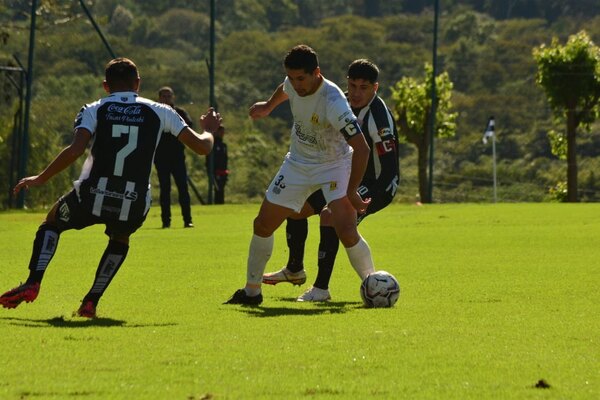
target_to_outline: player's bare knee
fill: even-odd
[[[360,237],[355,224],[351,224],[345,221],[343,223],[339,223],[335,225],[336,232],[342,244],[346,247],[351,247],[355,245],[359,241]]]
[[[57,202],[48,213],[45,219],[44,223],[55,225],[57,220],[57,216],[58,204]]]
[[[353,247],[354,246],[359,242],[360,238],[360,237],[357,231],[351,232],[353,231],[349,231],[342,233],[344,234],[340,234],[340,232],[336,231],[341,242],[345,248]]]
[[[254,219],[253,227],[253,231],[255,235],[262,237],[268,237],[272,235],[274,230],[270,228],[260,216]]]
[[[326,208],[321,212],[320,217],[320,225],[323,226],[332,226],[334,225],[333,216],[330,210]]]

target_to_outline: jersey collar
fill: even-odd
[[[117,99],[121,102],[134,102],[138,95],[136,92],[132,91],[124,91],[120,92],[115,92],[111,93],[108,97]]]
[[[362,108],[361,108],[357,115],[355,112],[355,116],[356,115],[358,120],[362,122],[364,119],[367,113],[370,109],[370,107],[372,103],[377,96],[377,93],[375,93],[371,100],[368,102],[369,103]]]

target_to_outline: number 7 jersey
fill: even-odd
[[[116,92],[93,103],[85,105],[77,115],[74,127],[88,130],[92,135],[91,148],[79,178],[74,184],[80,201],[90,208],[91,214],[113,221],[127,221],[143,217],[149,210],[151,197],[150,188],[150,177],[154,154],[162,133],[177,136],[188,124],[169,106],[140,97],[134,92]]]

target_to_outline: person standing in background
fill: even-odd
[[[187,181],[187,172],[185,162],[184,146],[174,135],[162,135],[156,151],[154,162],[159,180],[160,192],[161,219],[163,228],[169,228],[171,224],[171,175],[173,176],[178,192],[178,199],[181,209],[184,224],[184,228],[194,228],[191,215],[191,204]],[[175,95],[172,87],[164,86],[158,90],[158,102],[169,105],[178,113],[188,126],[193,127],[191,118],[187,111],[174,105]]]
[[[225,188],[230,171],[228,169],[228,159],[227,146],[223,139],[225,132],[225,126],[220,126],[214,138],[214,145],[212,154],[213,164],[213,177],[212,179],[214,191],[214,204],[224,204]],[[207,172],[210,176],[210,156],[206,156],[206,164]]]

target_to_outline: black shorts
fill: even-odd
[[[357,216],[357,224],[360,224],[361,221],[369,215],[373,214],[379,211],[384,208],[392,202],[394,196],[390,196],[387,192],[381,192],[377,191],[373,193],[368,192],[362,196],[363,200],[370,197],[371,201],[364,213]]]
[[[146,214],[135,220],[123,221],[115,220],[111,220],[91,214],[92,204],[86,204],[80,200],[74,188],[73,190],[59,199],[56,214],[56,223],[58,228],[62,231],[73,229],[79,230],[92,225],[99,224],[104,224],[106,227],[105,232],[108,236],[117,235],[125,235],[129,236],[141,227],[146,218]]]
[[[367,216],[375,213],[384,208],[392,202],[393,198],[388,192],[382,191],[383,192],[378,191],[372,192],[365,189],[360,194],[363,200],[367,198],[371,198],[371,201],[365,213],[358,215],[357,220],[358,225]],[[310,195],[306,201],[308,202],[315,212],[315,214],[320,214],[327,203],[321,190],[318,190]]]
[[[321,189],[319,189],[309,196],[306,201],[313,209],[316,215],[320,214],[322,210],[325,206],[326,202],[325,198]]]

